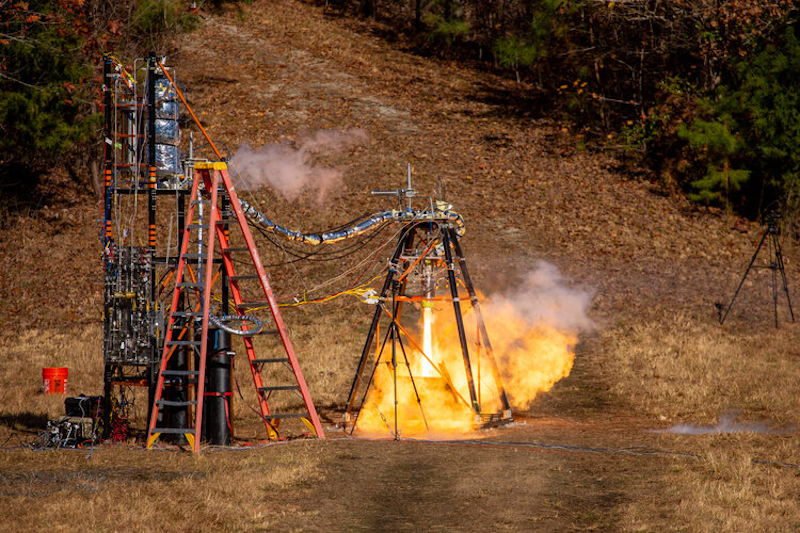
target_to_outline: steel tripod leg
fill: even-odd
[[[502,382],[491,342],[485,324],[476,292],[467,268],[457,235],[451,227],[450,234],[458,259],[460,268],[476,315],[476,319],[478,324],[480,337],[482,337],[489,361],[491,365],[492,372],[504,412],[510,415],[510,405]],[[478,390],[480,390],[480,381],[479,379]]]
[[[792,322],[796,321],[795,320],[787,283],[784,264],[781,247],[779,242],[776,237],[776,260],[778,267],[780,270],[783,286],[783,290],[786,296],[787,300],[787,304],[789,309]]]
[[[769,246],[770,252],[771,285],[773,298],[775,324],[776,330],[779,326],[778,321],[778,296],[777,279],[778,269],[775,245],[777,244],[775,235],[771,235]]]
[[[401,338],[398,334],[397,338],[409,373],[409,375],[416,399],[419,406],[425,427],[427,432],[429,428],[425,414],[412,372],[408,358]],[[395,329],[398,326],[394,325]]]
[[[443,244],[447,270],[448,282],[450,289],[460,344],[464,361],[468,387],[472,408],[478,416],[481,410],[477,400],[467,341],[464,327],[455,275],[455,270],[449,233],[446,228],[443,234]]]
[[[394,436],[395,440],[399,440],[398,421],[398,406],[397,383],[397,356],[396,352],[397,344],[397,329],[396,325],[397,313],[397,304],[395,300],[396,292],[396,284],[393,285],[393,300],[392,305],[393,309],[392,318],[392,323],[390,329],[392,340],[392,358],[393,380],[394,425]]]
[[[722,317],[720,319],[720,325],[724,324],[724,322],[734,303],[744,283],[746,278],[754,263],[768,235],[769,230],[767,229],[764,233],[760,242],[736,290],[730,303]]]
[[[389,328],[381,346],[381,348],[376,359],[375,365],[373,367],[372,371],[364,389],[364,393],[362,398],[360,407],[363,407],[365,401],[371,384],[373,380],[378,367],[380,364],[384,349],[387,342],[392,332],[391,328]],[[357,417],[354,421],[350,431],[350,435],[352,435],[355,429],[357,422]]]
[[[361,356],[358,364],[345,407],[344,417],[346,422],[361,383],[361,379],[379,320],[382,311],[379,303],[374,314],[373,318]],[[396,263],[412,234],[410,231],[407,231],[399,238],[397,247],[392,257],[392,264]],[[379,296],[379,302],[385,298],[389,291],[394,280],[396,272],[393,270],[389,270]]]

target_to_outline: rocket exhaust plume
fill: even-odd
[[[503,292],[479,300],[501,379],[513,409],[528,409],[537,395],[548,391],[571,371],[579,332],[593,327],[587,312],[594,293],[569,287],[554,265],[541,263],[515,286]],[[409,365],[405,365],[401,354],[397,372],[398,425],[401,435],[426,434],[433,437],[464,433],[476,428],[476,415],[469,405],[468,387],[462,352],[453,319],[453,310],[446,302],[436,301],[433,307],[429,301],[420,310],[418,342],[408,342],[414,347],[408,350]],[[357,418],[357,432],[384,434],[394,431],[394,382],[391,365],[383,359],[375,371],[371,388]],[[473,377],[483,413],[500,412],[501,404],[486,347],[480,344],[474,308],[466,304],[462,309],[469,343]]]
[[[579,331],[588,331],[594,326],[586,313],[593,297],[593,292],[569,287],[556,266],[545,262],[540,262],[536,268],[525,276],[520,284],[502,293],[490,296],[484,307],[487,326],[494,348],[500,372],[513,409],[528,409],[538,394],[549,391],[557,381],[569,375],[573,364]]]
[[[230,165],[236,179],[237,187],[244,190],[253,190],[264,187],[269,187],[290,202],[297,200],[302,193],[309,192],[315,195],[317,202],[322,203],[331,192],[343,186],[342,171],[335,169],[316,166],[315,156],[323,152],[338,152],[367,141],[368,137],[366,131],[357,128],[344,131],[330,130],[321,130],[312,136],[301,138],[294,142],[287,141],[263,146],[256,150],[246,144],[242,145],[231,159]]]

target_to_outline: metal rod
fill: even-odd
[[[220,269],[222,274],[221,284],[222,312],[223,316],[229,314],[229,276],[227,270],[223,264]],[[222,220],[228,220],[230,217],[230,202],[228,196],[223,194],[220,201],[221,213]],[[223,234],[226,236],[225,242],[229,242],[230,232],[229,225],[226,223],[222,225]]]
[[[156,149],[155,144],[156,140],[155,129],[156,119],[155,84],[157,59],[154,52],[151,52],[148,60],[147,83],[148,127],[148,165],[149,169],[147,182],[148,188],[148,247],[150,255],[150,301],[156,303],[156,263],[155,259],[156,251]],[[150,363],[147,370],[149,380],[148,403],[151,411],[155,397],[155,392],[157,364],[157,337],[151,334]]]
[[[767,229],[764,233],[748,266],[737,288],[729,305],[720,320],[720,324],[723,324],[735,301],[744,283],[746,278],[752,267],[768,235],[769,229]]]
[[[776,235],[776,257],[778,265],[780,269],[783,285],[783,289],[785,293],[790,314],[792,322],[796,321],[795,320],[791,303],[786,277],[784,264],[781,246]]]
[[[353,401],[361,384],[361,378],[381,315],[381,308],[379,304],[375,311],[367,336],[351,387],[345,407],[344,417],[346,421],[353,406]],[[398,239],[398,244],[389,265],[394,265],[404,250],[408,245],[409,240],[413,234],[410,228],[405,228]],[[393,282],[396,271],[390,267],[379,295],[379,301],[385,298]]]
[[[393,289],[392,293],[393,297],[392,306],[393,310],[391,330],[392,342],[392,357],[393,379],[394,420],[394,434],[395,440],[399,440],[398,423],[398,406],[397,383],[397,330],[396,326],[397,310],[397,303],[393,300],[397,290],[397,283],[396,281],[392,283]]]
[[[777,282],[778,266],[775,257],[776,250],[775,249],[775,235],[770,235],[768,246],[770,257],[771,281],[774,309],[775,328],[778,328],[778,291]]]
[[[422,416],[426,431],[429,431],[429,428],[418,390],[416,386],[415,380],[412,373],[411,368],[402,340],[398,334],[398,339],[399,343],[406,365],[417,402]],[[396,328],[396,321],[395,326]]]
[[[464,283],[471,299],[473,309],[476,315],[476,320],[483,342],[487,356],[504,411],[510,411],[510,405],[502,382],[494,353],[493,347],[490,341],[481,310],[476,290],[470,276],[457,235],[453,229],[449,227],[450,236],[456,252]]]
[[[391,327],[387,332],[381,345],[379,350],[377,350],[376,359],[372,371],[364,389],[364,391],[361,402],[361,407],[366,400],[369,389],[377,369],[380,364],[381,358],[387,342],[391,334]],[[356,427],[357,421],[356,417],[351,428],[350,433],[352,435]],[[379,304],[380,307],[383,304]]]
[[[473,409],[477,414],[480,414],[480,406],[477,400],[469,355],[469,350],[464,327],[454,269],[449,233],[446,228],[443,234],[443,242],[447,269],[448,281],[452,297],[455,318],[457,325],[467,379],[470,398]]]

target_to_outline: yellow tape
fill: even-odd
[[[222,170],[227,170],[227,163],[219,161],[221,162],[199,162],[194,165],[195,170],[196,169]]]

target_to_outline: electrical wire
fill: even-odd
[[[369,236],[359,239],[345,247],[328,252],[325,251],[327,245],[308,252],[302,250],[294,249],[275,239],[271,236],[269,231],[250,221],[249,224],[254,228],[274,246],[297,259],[292,260],[265,266],[272,267],[290,264],[305,260],[316,262],[320,262],[336,260],[352,255],[360,250],[373,240],[387,227],[392,223],[388,222],[376,228]],[[315,259],[314,256],[326,256],[325,258]]]

